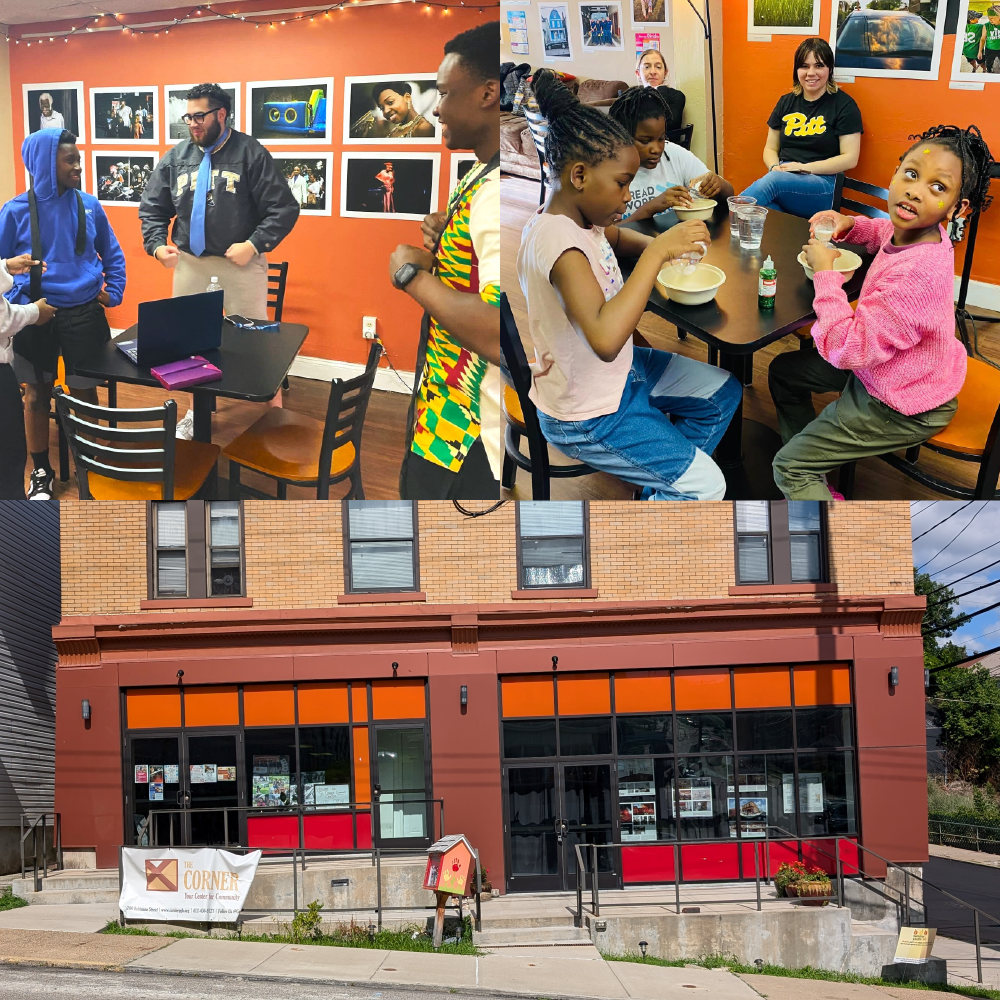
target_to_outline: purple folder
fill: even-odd
[[[224,376],[221,370],[201,356],[192,356],[181,360],[151,368],[150,372],[165,389],[178,389],[219,380]]]

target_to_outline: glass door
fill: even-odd
[[[129,741],[131,747],[129,780],[126,787],[132,786],[129,803],[132,822],[130,843],[140,847],[179,845],[184,844],[183,829],[179,814],[167,815],[164,810],[177,809],[181,802],[180,779],[180,738],[176,735],[133,738]],[[174,825],[171,837],[171,821]]]
[[[194,846],[232,847],[241,843],[239,814],[235,807],[239,806],[238,755],[239,734],[228,733],[211,735],[184,735],[186,761],[182,776],[184,784],[180,794],[182,801],[192,809],[212,809],[208,812],[193,812],[189,814],[185,832],[187,844]],[[223,807],[231,807],[227,813]]]
[[[384,846],[425,846],[433,828],[431,804],[424,801],[428,796],[425,757],[425,732],[423,726],[375,728],[376,766],[374,793],[378,806],[378,835]]]
[[[615,842],[611,763],[561,764],[562,829],[561,840],[563,889],[575,889],[577,873],[576,844],[610,844]],[[599,848],[597,854],[598,881],[601,887],[618,888],[618,877],[614,870],[612,848]],[[582,848],[585,870],[590,872],[593,862],[591,848]]]
[[[563,836],[563,822],[557,807],[558,800],[555,765],[506,767],[507,801],[507,828],[509,891],[538,891],[562,889],[561,852]]]

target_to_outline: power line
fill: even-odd
[[[974,612],[967,613],[933,628],[923,631],[923,635],[931,635],[948,629],[955,630],[959,624],[999,607],[1000,607],[1000,602],[996,603]]]
[[[942,590],[949,588],[962,581],[978,574],[999,564],[1000,564],[1000,559],[995,561],[953,580],[939,586],[928,592],[926,596],[930,596]]]
[[[940,570],[936,571],[939,575],[958,565],[962,562],[966,561],[980,554],[990,548],[1000,544],[1000,538],[996,541],[988,544],[982,548],[952,563]]]
[[[994,586],[1000,583],[1000,579],[997,579],[957,595],[951,598],[933,603],[927,606],[927,610],[945,604],[950,604],[962,598],[978,591],[984,589]]]
[[[944,501],[931,501],[924,507],[917,511],[911,513],[911,518],[918,516],[924,513],[932,507],[938,503]]]
[[[986,508],[985,503],[978,509],[970,519],[949,542],[944,545],[932,558],[924,562],[918,570],[927,565],[941,554],[963,534],[972,524],[981,512]],[[962,509],[969,504],[965,504]]]
[[[968,501],[956,510],[940,521],[937,522],[928,529],[912,539],[914,543],[939,527],[955,516],[974,502],[975,501]]]

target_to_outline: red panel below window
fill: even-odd
[[[808,841],[802,841],[802,858],[807,870],[811,871],[814,867],[819,868],[829,874],[836,874],[836,863],[835,858],[837,841],[833,839],[828,840]],[[857,849],[845,843],[841,845],[841,857],[850,864],[844,865],[848,873],[852,866],[857,864]]]
[[[247,819],[248,837],[248,845],[253,848],[289,848],[293,849],[299,847],[298,832],[298,819],[294,816],[265,816],[261,817],[251,817]]]
[[[371,814],[358,812],[357,815],[357,849],[370,849],[372,845],[371,820]]]
[[[631,847],[622,849],[622,860],[623,882],[628,883],[671,882],[675,879],[674,848],[669,846]]]
[[[764,840],[758,842],[758,864],[761,878],[774,875],[783,862],[791,863],[799,860],[797,842],[790,842],[770,841],[768,845]],[[743,841],[741,845],[743,856],[743,879],[752,880],[755,875],[753,852],[753,841]]]
[[[686,845],[681,847],[682,865],[682,876],[684,881],[717,880],[734,880],[739,878],[738,844],[734,843]],[[749,860],[752,866],[752,854]]]
[[[307,849],[354,849],[353,822],[350,812],[341,814],[326,814],[308,815],[304,817],[304,842]]]
[[[859,865],[863,868],[867,868],[870,872],[872,867],[871,862],[881,863],[878,859],[871,856],[865,857],[864,852],[859,851],[856,840],[841,841],[839,848],[843,874],[847,876],[853,876],[858,874],[857,870]]]

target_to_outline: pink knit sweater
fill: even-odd
[[[893,226],[890,220],[858,218],[843,242],[863,245],[871,253],[877,253],[864,280],[856,311],[852,310],[843,288],[843,278],[834,270],[814,274],[816,322],[810,332],[821,355],[839,369],[852,369],[871,395],[898,412],[911,416],[933,409],[955,397],[965,381],[968,356],[956,336],[953,299],[954,250],[945,230],[939,226],[942,242],[917,244],[899,249],[891,245]]]

